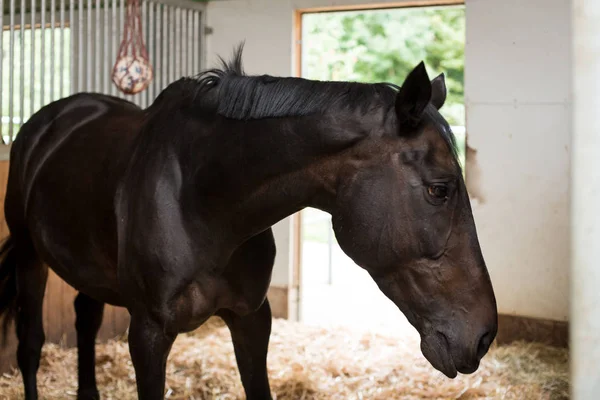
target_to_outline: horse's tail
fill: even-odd
[[[16,304],[17,290],[16,273],[15,244],[12,236],[9,236],[0,247],[0,257],[3,259],[0,262],[0,304],[1,334],[3,338],[1,345],[4,346],[7,340],[8,329],[11,323],[15,319],[17,309]]]

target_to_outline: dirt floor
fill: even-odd
[[[274,396],[278,400],[325,399],[371,399],[378,400],[411,399],[568,399],[568,350],[533,344],[516,343],[512,345],[492,348],[476,373],[450,380],[432,368],[420,353],[418,343],[412,339],[402,340],[394,336],[361,332],[347,328],[322,328],[281,320],[274,320],[269,352],[269,376]],[[244,399],[228,330],[219,319],[214,318],[193,334],[181,335],[174,344],[169,360],[166,399]],[[115,340],[97,347],[97,364],[98,384],[102,399],[126,400],[137,398],[135,391],[135,377],[125,340]],[[67,399],[76,397],[76,350],[49,344],[44,347],[38,380],[41,399]],[[0,376],[0,399],[22,399],[22,381],[17,371]]]

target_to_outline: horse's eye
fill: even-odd
[[[428,187],[428,194],[433,197],[439,199],[446,199],[448,195],[448,187],[444,185],[438,185],[440,184],[436,185],[432,185]]]

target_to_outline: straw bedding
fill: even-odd
[[[512,345],[492,348],[476,373],[451,380],[434,370],[421,355],[417,342],[378,334],[360,332],[342,328],[330,329],[308,326],[284,320],[274,320],[268,360],[270,380],[274,398],[278,400],[325,399],[370,399],[377,400],[410,399],[568,399],[568,351],[536,344],[516,343]],[[173,347],[168,363],[166,399],[217,399],[228,400],[244,398],[228,330],[219,319],[213,318],[195,333],[179,336]],[[137,398],[135,391],[135,377],[126,342],[122,338],[97,346],[97,366],[98,384],[102,399],[128,400]],[[76,398],[76,350],[63,348],[54,344],[44,345],[38,381],[41,399],[61,399]],[[22,381],[17,371],[0,376],[0,399],[22,399]]]

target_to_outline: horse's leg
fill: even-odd
[[[23,379],[26,400],[34,400],[38,399],[36,377],[41,355],[41,351],[45,338],[43,327],[43,301],[48,273],[47,267],[39,259],[31,243],[16,241],[16,253],[17,305],[16,326],[18,341],[17,360]]]
[[[177,336],[166,333],[162,328],[162,326],[144,312],[134,312],[131,313],[131,319],[128,339],[131,357],[136,374],[136,378],[138,395],[138,400],[162,400],[164,396],[166,369],[166,363],[172,344]]]
[[[95,340],[102,322],[104,303],[98,301],[80,292],[76,298],[74,304],[76,315],[77,345],[78,347],[78,387],[77,398],[80,400],[96,400],[100,398],[96,383],[95,366]]]
[[[267,374],[267,354],[272,322],[271,309],[267,298],[255,312],[241,316],[230,310],[221,310],[217,313],[226,323],[230,330],[239,371],[246,395],[248,400],[263,399],[272,399]],[[233,253],[228,266],[229,272],[240,286],[245,287],[246,297],[254,299],[261,299],[268,287],[275,258],[276,248],[272,230],[269,229],[253,237],[243,244]]]
[[[261,307],[255,312],[245,316],[239,316],[229,310],[221,310],[218,314],[227,324],[231,333],[236,358],[244,389],[248,400],[272,400],[267,372],[267,353],[272,321],[270,305],[266,298]]]

